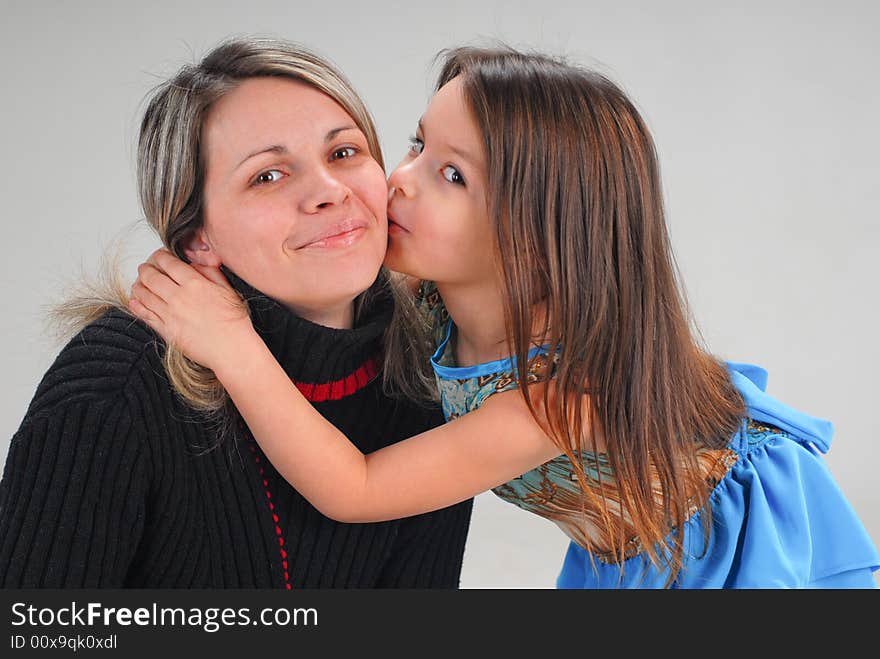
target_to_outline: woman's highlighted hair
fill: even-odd
[[[181,67],[176,74],[152,90],[140,124],[137,154],[137,176],[139,195],[146,222],[156,232],[162,244],[186,261],[181,242],[204,223],[203,208],[204,157],[201,151],[201,130],[214,103],[248,79],[259,77],[282,77],[312,86],[336,101],[352,118],[365,135],[371,155],[385,168],[376,130],[366,106],[344,75],[327,60],[298,44],[277,39],[233,38],[219,44],[197,63]],[[395,317],[386,333],[383,372],[386,383],[413,397],[424,397],[425,383],[431,380],[426,364],[421,369],[412,365],[424,353],[419,326],[405,294],[384,269],[380,275],[395,297]],[[212,372],[187,359],[174,345],[168,345],[163,359],[170,383],[191,407],[219,421],[222,435],[229,430],[232,410],[227,394]],[[127,311],[128,297],[115,271],[102,273],[103,283],[58,306],[52,315],[72,334],[113,307]],[[370,302],[364,293],[356,302],[356,311]]]

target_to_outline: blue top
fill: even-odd
[[[700,463],[707,465],[712,515],[712,531],[706,553],[700,507],[695,506],[684,527],[685,565],[672,585],[676,588],[876,588],[872,572],[880,567],[880,554],[820,456],[829,450],[833,429],[831,423],[790,408],[765,393],[768,372],[754,365],[727,362],[730,377],[746,404],[747,416],[725,450],[700,450]],[[611,554],[583,549],[585,530],[600,528],[580,504],[583,495],[567,457],[560,456],[492,490],[500,498],[557,523],[571,539],[557,583],[558,588],[663,588],[669,571],[652,566],[637,537],[629,541],[622,570]],[[420,305],[431,324],[436,349],[431,360],[447,421],[478,408],[489,395],[515,388],[516,358],[508,358],[466,367],[455,367],[453,350],[447,349],[456,330],[433,284],[427,282],[422,285]],[[546,376],[558,359],[537,346],[530,351],[526,377],[530,381]],[[613,475],[603,454],[581,452],[588,478]]]

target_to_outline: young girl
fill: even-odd
[[[215,371],[268,458],[285,478],[328,517],[361,522],[396,518],[441,508],[489,489],[507,501],[556,522],[571,539],[558,587],[871,587],[880,555],[818,453],[828,451],[832,425],[785,406],[764,393],[767,373],[755,366],[719,362],[695,341],[677,284],[666,227],[655,147],[642,118],[620,89],[601,75],[542,56],[509,50],[464,48],[447,51],[435,94],[419,123],[409,154],[390,177],[388,268],[407,274],[430,327],[431,360],[448,424],[365,455],[312,408],[257,337],[239,300],[204,251],[187,251],[192,267],[161,249],[144,265],[132,290],[131,311],[193,359]],[[296,187],[296,174],[280,159],[266,166],[263,194],[283,197]]]

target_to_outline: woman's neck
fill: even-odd
[[[288,309],[301,318],[315,324],[334,329],[352,329],[354,320],[354,304],[353,299],[336,305],[318,308],[310,308],[287,305]]]

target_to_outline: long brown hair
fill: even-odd
[[[460,76],[466,101],[483,136],[487,165],[488,211],[495,230],[497,262],[506,289],[504,298],[508,343],[519,364],[526,364],[533,337],[536,301],[547,305],[543,341],[560,354],[552,398],[546,388],[540,418],[524,386],[519,387],[535,419],[547,417],[553,438],[572,463],[583,493],[581,512],[593,521],[593,533],[583,535],[585,547],[622,565],[634,546],[644,548],[653,563],[670,567],[670,584],[681,568],[683,551],[681,527],[693,509],[696,495],[706,507],[704,532],[708,538],[711,516],[706,499],[707,469],[700,450],[723,450],[741,422],[745,407],[723,364],[704,349],[696,335],[673,257],[665,220],[657,153],[647,126],[626,94],[605,76],[545,54],[526,53],[503,46],[491,48],[464,47],[443,51],[437,88]],[[596,451],[600,432],[612,476],[587,476],[581,450]],[[588,393],[590,403],[584,412],[581,402]]]
[[[208,52],[199,62],[184,66],[151,92],[140,125],[137,154],[137,177],[140,200],[146,221],[165,246],[186,261],[181,244],[184,238],[203,224],[203,199],[204,159],[201,148],[201,129],[214,103],[247,79],[267,76],[288,78],[312,86],[336,101],[352,118],[367,140],[371,156],[385,168],[375,125],[366,105],[343,74],[326,59],[298,44],[277,39],[238,37],[223,41]],[[394,316],[385,333],[382,370],[386,391],[418,400],[429,399],[433,384],[427,360],[424,333],[408,293],[401,282],[382,267],[376,285],[355,299],[355,316],[378,294],[391,294],[394,298]],[[191,361],[172,344],[164,352],[164,366],[170,382],[187,404],[218,424],[221,438],[230,428],[234,411],[228,396],[213,372]],[[114,307],[127,313],[128,296],[114,261],[108,261],[98,283],[82,282],[81,292],[53,308],[52,318],[62,329],[57,333],[69,336]]]

